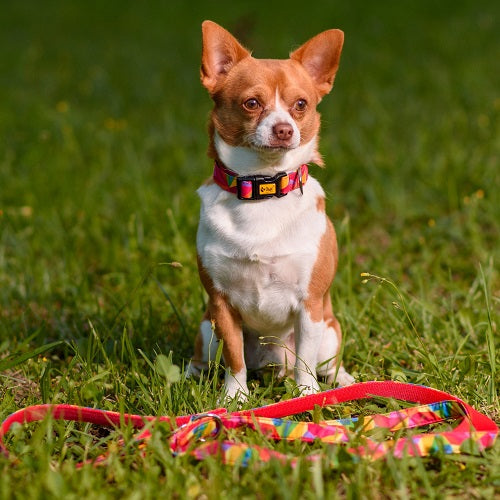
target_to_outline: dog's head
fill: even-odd
[[[316,107],[323,96],[331,90],[339,63],[344,37],[341,30],[328,30],[317,35],[290,54],[290,58],[285,60],[256,59],[227,31],[211,21],[205,21],[202,26],[203,42],[201,73],[202,84],[207,88],[215,104],[212,112],[211,129],[216,141],[212,146],[212,156],[216,156],[221,147],[244,148],[261,158],[278,158],[295,149],[309,145],[311,158],[307,161],[321,162],[316,146],[320,120]]]

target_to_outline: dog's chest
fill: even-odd
[[[320,239],[326,230],[326,217],[324,212],[317,210],[316,199],[323,196],[322,188],[311,178],[303,195],[293,192],[284,198],[267,200],[263,203],[241,202],[231,194],[223,192],[216,186],[204,186],[198,191],[202,201],[200,221],[197,239],[198,252],[204,267],[210,276],[216,289],[225,294],[241,315],[246,326],[261,333],[285,334],[292,328],[295,315],[302,301],[307,295],[312,269],[316,261]]]

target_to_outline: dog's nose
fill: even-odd
[[[289,123],[283,122],[281,122],[274,125],[272,131],[273,129],[273,133],[279,140],[283,140],[283,141],[291,139],[291,138],[293,134],[293,128]]]

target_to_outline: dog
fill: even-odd
[[[211,20],[202,23],[202,48],[201,81],[214,102],[209,121],[209,157],[214,160],[214,176],[198,189],[201,205],[197,242],[198,265],[201,281],[208,294],[208,305],[195,341],[195,352],[188,369],[189,376],[199,374],[216,355],[219,340],[223,342],[222,353],[226,370],[224,387],[227,398],[245,399],[248,394],[247,370],[276,365],[281,376],[294,374],[295,381],[304,394],[319,391],[317,376],[325,377],[329,383],[350,384],[355,380],[343,368],[338,357],[341,341],[341,329],[332,309],[330,287],[337,268],[338,254],[335,230],[325,211],[325,194],[320,185],[308,172],[308,163],[323,164],[318,149],[320,116],[315,107],[332,88],[339,63],[344,37],[343,32],[335,29],[322,32],[291,53],[288,60],[256,59],[226,30]]]

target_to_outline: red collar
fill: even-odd
[[[256,200],[268,198],[275,196],[279,198],[286,195],[292,190],[299,189],[303,192],[303,188],[308,178],[308,166],[305,164],[301,165],[296,171],[290,172],[279,172],[273,176],[255,175],[241,176],[237,173],[220,164],[216,161],[214,166],[213,179],[222,189],[232,193],[237,194],[238,198],[244,200]]]

